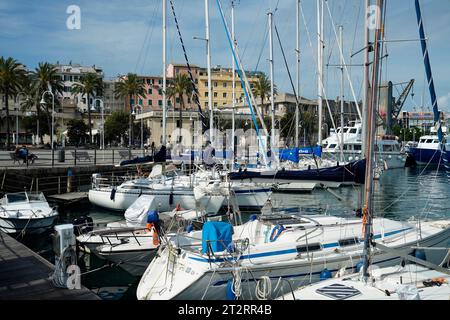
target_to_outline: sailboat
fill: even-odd
[[[434,249],[445,253],[445,257],[441,260],[434,264],[429,262],[425,253],[429,248],[416,246],[415,257],[403,254],[394,249],[388,247],[372,235],[373,226],[372,185],[369,181],[374,171],[373,160],[367,170],[366,203],[364,210],[364,261],[359,271],[349,275],[345,275],[345,270],[342,270],[341,275],[335,279],[330,279],[297,290],[285,295],[279,299],[326,300],[354,300],[358,299],[371,300],[416,300],[420,299],[441,300],[448,300],[450,296],[450,271],[449,267],[450,257],[450,249],[447,244],[443,243],[443,247]],[[399,255],[402,259],[401,265],[379,268],[375,264],[374,257],[379,249]],[[378,71],[379,49],[381,22],[383,18],[379,16],[377,22],[378,28],[376,32],[373,71],[373,89],[378,87]],[[370,129],[367,150],[369,159],[373,159],[374,151],[374,142],[373,135],[375,131]],[[377,93],[375,89],[372,92],[370,109],[368,114],[373,121],[375,108],[377,101]],[[415,1],[419,24],[422,29],[419,0]],[[377,0],[380,9],[383,0]],[[368,128],[375,127],[369,122]],[[407,261],[415,263],[406,265]],[[450,225],[447,221],[447,230]],[[369,0],[366,4],[368,9]]]
[[[139,300],[178,299],[256,299],[267,295],[259,290],[261,281],[269,283],[272,288],[279,288],[277,295],[287,293],[290,287],[279,287],[280,283],[288,279],[292,288],[318,281],[322,274],[332,274],[342,269],[355,269],[363,257],[367,257],[366,249],[370,233],[372,239],[379,239],[386,248],[372,253],[372,263],[383,267],[398,264],[402,257],[413,253],[412,246],[431,247],[445,246],[450,235],[450,223],[446,221],[420,222],[406,222],[394,221],[384,218],[368,219],[365,228],[364,238],[360,236],[361,228],[361,220],[319,215],[307,216],[269,213],[251,217],[250,221],[238,226],[233,226],[225,222],[204,224],[202,231],[193,231],[187,234],[169,234],[166,241],[150,264],[140,280],[137,290],[137,296]],[[430,262],[440,263],[444,257],[436,253],[428,257]],[[366,169],[366,186],[371,185],[371,169]],[[222,19],[224,19],[219,0],[217,0]],[[374,163],[370,163],[366,168],[372,168]],[[374,148],[369,147],[370,155]],[[364,271],[368,264],[364,262]],[[373,140],[368,140],[370,146]]]

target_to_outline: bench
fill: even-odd
[[[80,151],[74,152],[76,151],[71,151],[71,153],[74,159],[79,160],[83,160],[90,161],[91,159],[91,157],[87,151]]]
[[[25,164],[24,159],[20,157],[14,152],[10,153],[10,157],[13,161],[13,164],[17,163],[16,162],[20,165]],[[35,160],[39,158],[35,155],[33,154],[28,154],[28,163],[34,164]]]
[[[129,159],[129,151],[127,151],[121,150],[123,151],[119,151],[119,155],[122,161],[123,158],[124,159]]]
[[[19,157],[14,153],[16,152],[12,152],[11,154],[10,152],[10,156],[13,161],[14,161],[13,163],[14,165],[17,161],[18,162],[20,166],[23,162],[23,159]]]

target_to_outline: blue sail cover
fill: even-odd
[[[349,183],[363,184],[365,180],[365,173],[366,161],[364,159],[349,163],[343,166],[337,166],[325,168],[304,170],[281,170],[274,173],[270,173],[258,171],[253,171],[247,170],[236,172],[229,173],[230,180],[251,180],[258,181],[258,179],[284,181],[315,181]]]
[[[141,164],[151,162],[167,162],[165,161],[171,157],[167,157],[166,151],[166,147],[161,145],[161,149],[153,156],[135,157],[134,159],[128,160],[124,160],[120,162],[120,166],[136,164]]]
[[[202,235],[202,253],[204,254],[208,253],[208,242],[213,252],[220,252],[226,250],[232,241],[232,225],[228,223],[224,222],[218,222],[210,221],[203,224]]]
[[[319,157],[321,157],[322,152],[322,148],[319,146],[315,147],[305,147],[299,148],[299,154],[302,155],[308,155],[313,154]]]
[[[279,159],[283,161],[291,161],[297,163],[299,162],[299,149],[297,148],[294,148],[290,149],[283,149],[279,150]]]

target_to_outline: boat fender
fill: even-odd
[[[422,260],[426,261],[426,255],[424,250],[415,249],[414,252],[414,257]]]
[[[116,188],[112,188],[110,196],[110,200],[114,200],[113,201],[115,200]]]
[[[185,230],[186,230],[187,233],[191,233],[189,232],[193,231],[193,227],[192,224],[188,224],[190,225],[187,225]]]
[[[229,279],[227,283],[226,292],[227,301],[228,300],[236,300],[236,296],[233,290],[233,280],[231,279]]]
[[[356,265],[356,272],[360,272],[360,271],[363,266],[363,261],[359,261]]]
[[[155,223],[159,221],[159,218],[158,211],[154,210],[149,210],[147,213],[147,223]]]
[[[270,237],[270,242],[272,242],[276,241],[276,240],[285,229],[282,225],[278,224],[272,229],[272,231]]]
[[[320,274],[320,279],[321,281],[324,280],[332,278],[332,273],[326,268],[322,270]]]

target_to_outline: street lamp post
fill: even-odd
[[[141,124],[140,133],[141,135],[140,142],[142,152],[144,150],[143,137],[143,119],[141,116]],[[139,114],[142,114],[143,106],[138,104],[139,105],[135,105],[135,107],[132,112],[132,115],[137,115],[136,108],[139,112]]]
[[[45,105],[46,103],[44,98],[47,93],[51,95],[52,97],[52,114],[51,133],[51,141],[52,159],[52,167],[54,164],[54,112],[54,94],[49,90],[43,92],[41,101],[41,105]]]
[[[101,115],[101,140],[100,147],[103,151],[105,147],[104,142],[104,104],[103,100],[99,98],[95,98],[94,101],[94,105],[96,101],[100,101]]]

